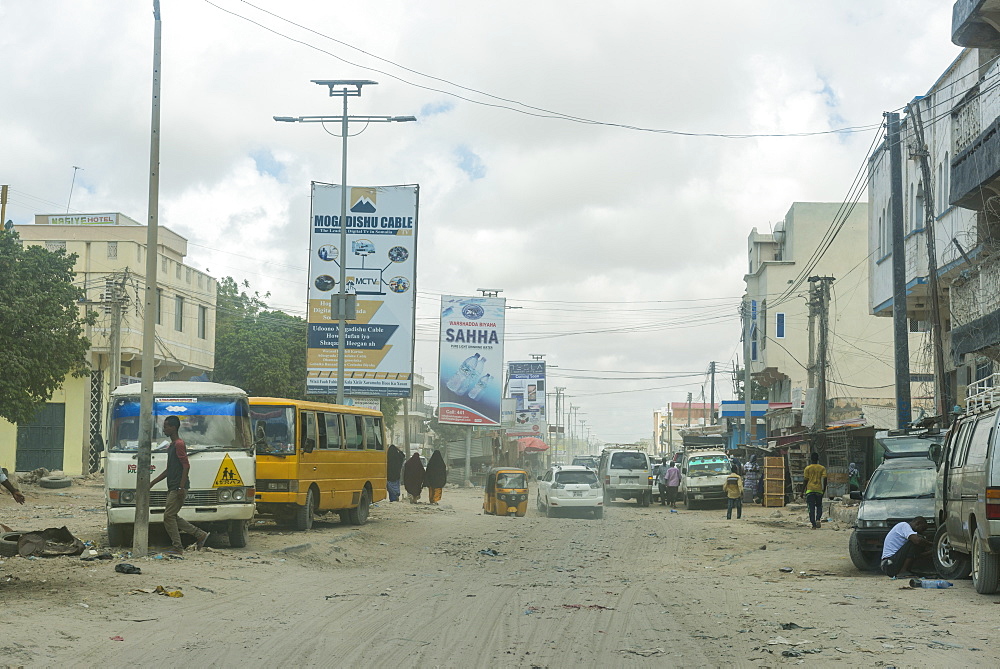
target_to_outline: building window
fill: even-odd
[[[176,331],[183,332],[184,298],[178,295],[175,299],[175,321],[174,326]]]
[[[156,297],[155,312],[156,318],[155,323],[158,325],[162,323],[162,296],[163,290],[158,288],[156,293]]]
[[[181,264],[179,263],[175,263],[175,278],[179,280],[180,278],[181,280]]]
[[[165,256],[161,258],[161,273],[165,275],[166,275],[168,265],[168,261],[166,257]]]
[[[185,278],[186,282],[190,284],[192,279],[192,272],[190,268],[185,268]]]
[[[776,338],[780,339],[785,337],[785,313],[775,313],[775,334]]]
[[[202,339],[206,339],[207,321],[207,307],[199,305],[198,310],[198,337]]]
[[[50,240],[45,242],[45,247],[49,252],[66,251],[66,241],[56,241]]]
[[[118,241],[108,241],[107,244],[107,259],[117,259],[118,255]]]
[[[751,361],[758,361],[757,343],[755,340],[751,342]]]

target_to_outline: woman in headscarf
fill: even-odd
[[[425,471],[418,452],[414,452],[406,462],[403,468],[402,480],[403,486],[409,498],[410,503],[417,503],[424,485],[424,479]]]
[[[744,466],[745,474],[744,488],[746,497],[750,498],[744,501],[757,501],[759,497],[758,492],[758,485],[762,478],[762,473],[758,462],[756,454],[751,454],[748,461]]]
[[[424,483],[428,489],[429,495],[429,503],[435,505],[440,501],[447,478],[447,467],[439,450],[435,450],[428,462],[424,479]]]
[[[860,472],[855,463],[851,462],[849,465],[848,473],[849,483],[849,491],[860,491]]]
[[[405,454],[392,443],[387,452],[387,489],[390,502],[398,501],[400,497],[400,479],[405,458]]]

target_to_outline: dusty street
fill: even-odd
[[[255,524],[249,549],[230,550],[223,539],[209,552],[189,552],[184,560],[132,559],[142,575],[116,574],[113,561],[84,562],[77,558],[7,559],[0,563],[0,594],[5,608],[0,625],[0,664],[18,666],[330,666],[477,667],[497,664],[522,667],[617,666],[772,666],[792,664],[907,667],[996,665],[1000,654],[996,640],[998,596],[977,596],[967,580],[948,590],[900,590],[906,582],[856,572],[847,556],[848,528],[809,531],[800,512],[747,507],[743,521],[726,522],[724,509],[670,512],[658,505],[643,510],[630,503],[614,503],[603,521],[580,518],[545,518],[531,507],[525,519],[481,516],[478,490],[448,489],[440,506],[380,503],[361,529],[331,519],[307,533],[288,532],[267,522]],[[28,504],[17,508],[6,494],[0,502],[0,521],[21,530],[67,525],[79,538],[101,544],[104,521],[99,480],[57,491],[25,486]],[[135,591],[159,586],[183,591],[182,599]]]

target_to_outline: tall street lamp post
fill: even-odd
[[[293,117],[273,116],[274,120],[280,122],[325,123],[341,122],[342,153],[340,233],[339,272],[339,288],[336,301],[337,309],[331,309],[331,319],[337,318],[339,322],[338,335],[338,353],[337,404],[344,404],[345,355],[347,320],[356,318],[348,312],[346,286],[347,235],[346,231],[347,205],[347,144],[350,122],[370,123],[381,122],[407,122],[416,121],[415,116],[348,116],[348,98],[361,96],[363,86],[378,84],[370,80],[311,80],[316,84],[328,87],[330,97],[341,97],[343,101],[343,114],[339,116],[307,116]]]

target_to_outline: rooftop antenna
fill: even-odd
[[[76,174],[78,170],[85,169],[79,166],[78,166],[73,166],[73,174],[69,196],[67,203],[66,213],[68,214],[70,211],[70,205],[72,197]]]

